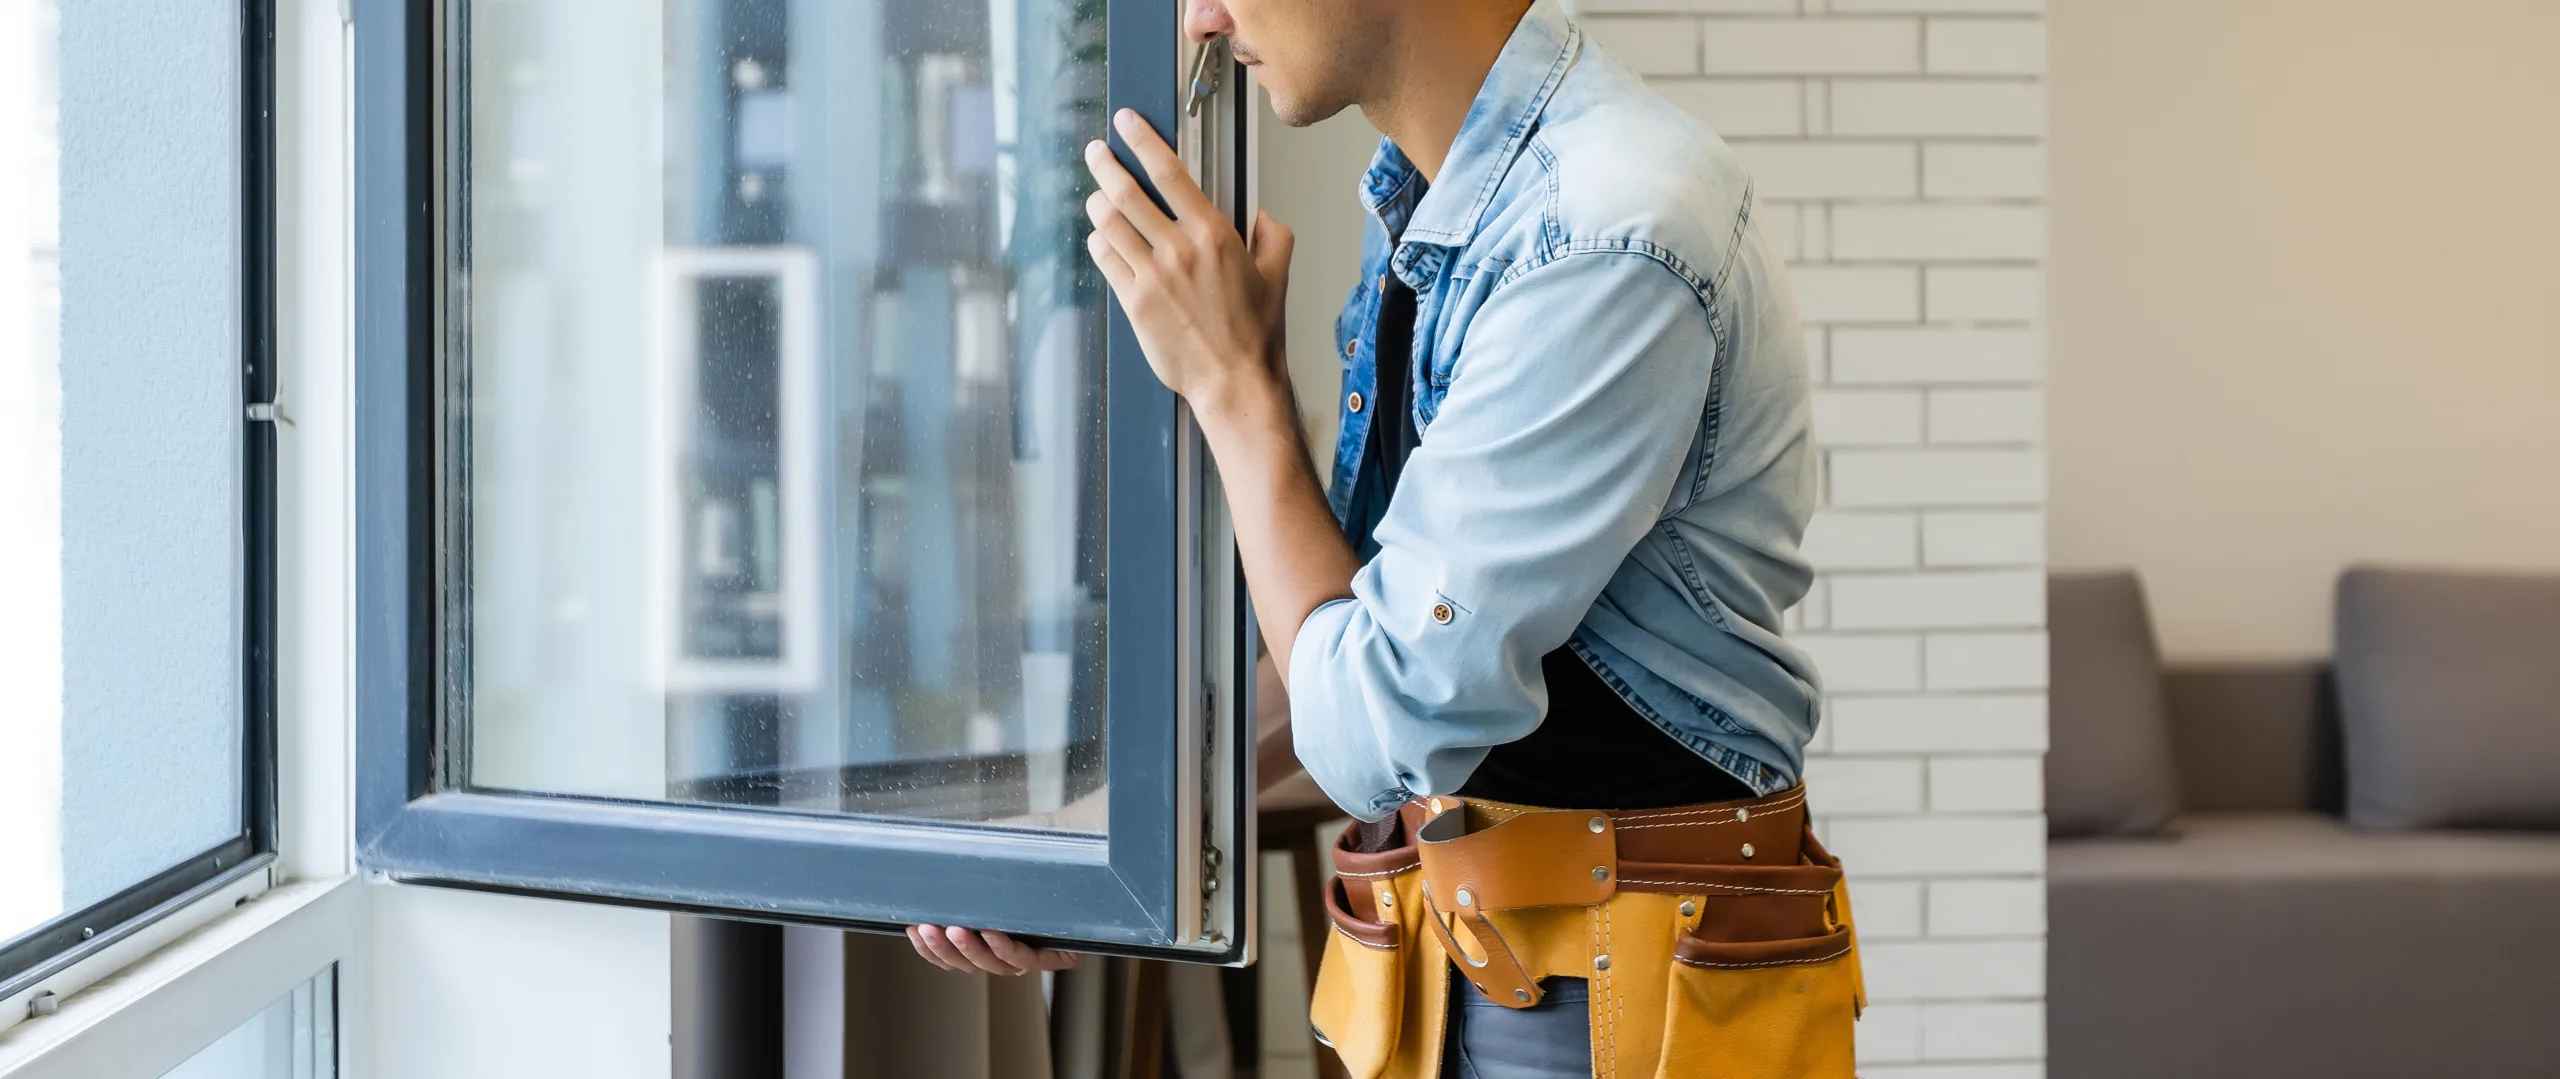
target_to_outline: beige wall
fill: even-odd
[[[2305,655],[2327,650],[2330,588],[2341,565],[2357,561],[2560,567],[2560,4],[2547,0],[2051,0],[2051,556],[2057,566],[2136,565],[2146,574],[2167,651],[2182,656]]]
[[[1329,462],[1338,423],[1341,362],[1332,347],[1332,325],[1358,275],[1361,236],[1366,214],[1358,201],[1357,186],[1375,151],[1379,136],[1354,108],[1308,128],[1287,128],[1272,114],[1267,96],[1255,93],[1256,107],[1261,111],[1257,161],[1260,202],[1264,209],[1297,232],[1287,324],[1290,366],[1312,449],[1319,462]],[[1329,468],[1318,473],[1329,481]]]

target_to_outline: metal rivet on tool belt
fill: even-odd
[[[1442,602],[1434,605],[1431,611],[1431,616],[1437,623],[1445,625],[1450,623],[1454,616],[1454,611],[1448,603]]]
[[[1604,882],[1608,880],[1609,874],[1609,870],[1604,866],[1597,866],[1592,871],[1592,876],[1595,881]]]
[[[1745,842],[1741,847],[1741,854],[1746,860],[1754,858],[1755,850],[1752,844]]]
[[[1468,889],[1462,888],[1456,892],[1456,900],[1458,904],[1463,907],[1472,906],[1472,895]]]
[[[1347,406],[1349,411],[1355,414],[1362,412],[1365,404],[1363,395],[1357,391],[1353,391],[1348,395]]]
[[[1382,892],[1379,896],[1379,907],[1386,909],[1392,909],[1394,905],[1394,897],[1392,893]]]
[[[1696,905],[1694,901],[1683,901],[1679,906],[1678,911],[1681,917],[1686,917],[1694,916],[1696,912]]]
[[[1739,807],[1736,811],[1735,821],[1738,823],[1743,822],[1747,822],[1750,818],[1750,811],[1748,807]],[[1353,411],[1357,411],[1357,406],[1355,403]]]
[[[1530,998],[1528,991],[1524,989],[1515,989],[1514,994],[1516,999],[1524,1003],[1528,1002]]]
[[[1610,957],[1604,954],[1597,956],[1594,960],[1594,969],[1600,971],[1607,971],[1610,967]]]
[[[1606,827],[1606,818],[1602,816],[1593,816],[1587,824],[1592,833],[1602,833]]]

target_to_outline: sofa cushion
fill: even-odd
[[[2560,577],[2357,568],[2342,576],[2338,589],[2336,666],[2344,740],[2348,818],[2361,826],[2380,828],[2560,826]]]
[[[2055,836],[2144,835],[2163,832],[2178,811],[2178,791],[2159,655],[2139,579],[2129,571],[2052,574],[2048,584],[2048,619],[2050,639],[2050,742],[2045,764],[2049,828]]]
[[[2176,839],[2057,840],[2048,851],[2048,1073],[2080,1079],[2463,1076],[2550,1076],[2560,1055],[2560,1025],[2549,1021],[2550,1001],[2560,1000],[2560,936],[2536,930],[2537,913],[2560,909],[2560,834],[2360,831],[2321,813],[2187,816]]]
[[[2163,680],[2176,758],[2181,812],[2318,810],[2335,815],[2343,812],[2341,766],[2333,675],[2325,659],[2275,659],[2168,664]]]

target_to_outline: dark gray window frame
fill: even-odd
[[[917,920],[974,925],[1099,952],[1233,963],[1248,958],[1250,857],[1227,857],[1226,887],[1201,890],[1202,866],[1183,865],[1186,774],[1181,719],[1188,704],[1235,773],[1226,816],[1249,835],[1250,814],[1250,643],[1238,584],[1232,702],[1226,710],[1186,700],[1181,631],[1199,624],[1182,610],[1183,511],[1201,488],[1184,449],[1196,441],[1172,395],[1153,377],[1116,302],[1108,316],[1109,835],[1105,837],[622,800],[462,790],[441,773],[438,732],[445,641],[437,569],[439,482],[438,311],[443,271],[437,254],[441,45],[438,0],[359,0],[354,4],[357,633],[357,847],[359,864],[405,881],[731,917],[887,931]],[[1108,105],[1135,109],[1165,132],[1177,130],[1177,4],[1116,3],[1109,10]],[[1179,928],[1206,904],[1238,931],[1186,941]],[[1221,96],[1240,125],[1244,94]]]
[[[276,575],[276,441],[272,411],[277,391],[275,363],[274,139],[275,27],[273,0],[245,0],[240,4],[242,223],[242,442],[243,608],[242,830],[233,837],[87,908],[67,913],[13,939],[0,941],[0,999],[14,995],[274,862],[277,846],[275,701]]]

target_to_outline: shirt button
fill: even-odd
[[[1377,289],[1381,292],[1385,290],[1388,278],[1387,274],[1381,274],[1378,279]]]
[[[1435,622],[1444,625],[1448,624],[1453,620],[1454,612],[1450,604],[1442,602],[1434,605],[1431,610],[1431,615]]]
[[[1349,412],[1356,414],[1362,412],[1365,404],[1363,395],[1357,391],[1353,391],[1348,395],[1347,405]]]
[[[1345,352],[1346,356],[1356,359],[1360,350],[1360,344],[1359,340],[1355,338],[1348,343],[1345,347]]]

